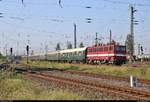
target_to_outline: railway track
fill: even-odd
[[[0,70],[3,69],[5,70],[10,67],[10,64],[8,63],[4,63],[0,64]]]
[[[39,72],[37,71],[31,74],[32,73],[28,73],[28,75],[35,77],[36,77],[48,80],[53,81],[60,84],[61,85],[67,85],[65,84],[76,87],[81,87],[85,86],[84,88],[90,89],[106,93],[111,94],[114,96],[118,96],[123,98],[132,99],[140,99],[149,100],[150,98],[150,93],[149,91],[145,91],[132,88],[128,87],[122,87],[108,84],[104,83],[98,84],[100,83],[94,83],[87,80],[80,80],[72,78],[67,78],[60,76],[53,75],[47,72],[50,71],[56,71],[64,73],[73,74],[83,76],[105,79],[114,80],[125,81],[129,81],[129,78],[125,77],[119,77],[108,75],[95,74],[91,73],[75,71],[59,69],[55,68],[49,68],[45,69],[47,70],[45,73],[43,69],[44,68],[40,68],[43,70]],[[147,84],[149,84],[150,83],[149,80],[142,80],[140,78],[140,82]],[[32,67],[34,66],[23,65],[24,67],[28,67],[30,69],[34,68]],[[26,73],[28,72],[26,69]],[[44,73],[40,73],[43,71]],[[31,72],[33,71],[31,70],[30,70]]]
[[[99,74],[90,73],[86,72],[74,71],[65,71],[65,73],[69,73],[76,74],[83,76],[93,77],[96,78],[100,78],[112,80],[125,81],[130,82],[130,78],[128,77],[122,77],[109,75]],[[150,84],[150,80],[140,79],[138,79],[139,82],[145,84]]]
[[[26,75],[32,77],[40,78],[44,79],[48,81],[52,81],[59,84],[60,85],[64,85],[62,86],[68,85],[72,87],[79,88],[79,87],[84,89],[88,89],[101,92],[104,93],[106,93],[116,97],[120,97],[124,99],[128,99],[137,100],[135,99],[140,100],[138,99],[143,100],[150,100],[150,92],[138,90],[136,89],[125,87],[120,87],[112,85],[110,85],[102,83],[100,84],[92,83],[88,81],[84,81],[79,79],[69,78],[62,77],[51,75],[45,73],[37,72],[32,73],[26,72],[23,73]]]
[[[98,78],[112,80],[123,81],[130,82],[130,78],[128,77],[122,77],[110,75],[98,74],[86,72],[76,71],[69,70],[65,70],[57,68],[46,68],[50,70],[63,71],[63,73],[77,74],[81,76],[85,76],[89,77]],[[140,79],[138,79],[138,82],[143,84],[147,84],[150,85],[150,80]],[[21,65],[29,68],[31,68],[29,69],[36,68],[36,67],[30,65],[22,64]]]

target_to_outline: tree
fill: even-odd
[[[67,49],[72,49],[72,46],[71,42],[67,42]]]
[[[116,44],[116,42],[117,41],[113,40],[112,39],[111,44]]]
[[[126,50],[128,55],[131,55],[133,49],[132,48],[132,38],[131,34],[128,34],[126,40],[125,44],[126,46]]]
[[[60,43],[57,43],[56,50],[56,51],[60,50]]]
[[[79,46],[81,48],[85,47],[84,46],[82,41]]]
[[[4,57],[3,56],[0,51],[0,58]]]
[[[132,36],[131,34],[128,34],[125,42],[126,48],[126,50],[128,57],[129,62],[133,62],[135,59],[133,55],[133,50],[135,49],[133,49]]]

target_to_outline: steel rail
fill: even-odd
[[[125,97],[124,98],[126,97],[128,99],[136,99],[149,100],[150,98],[150,93],[149,93],[142,91],[142,93],[140,89],[140,91],[138,90],[126,88],[124,87],[112,86],[105,84],[98,84],[90,83],[86,81],[76,80],[78,79],[67,78],[61,77],[50,75],[48,75],[44,73],[25,73],[25,74],[30,76],[37,77],[53,81],[65,84],[73,85],[74,87],[74,85],[80,87],[81,87],[81,86],[89,89],[96,90],[102,92],[108,93],[110,94],[114,94],[115,96],[117,95],[121,97]]]
[[[92,77],[97,78],[109,79],[113,80],[124,81],[130,82],[130,78],[128,77],[115,76],[111,75],[98,74],[94,73],[84,72],[79,71],[65,70],[63,71],[63,69],[55,68],[50,68],[48,69],[58,70],[62,71],[65,73],[78,74],[84,76]],[[143,84],[150,84],[150,80],[142,79],[138,79],[138,83],[139,82]],[[20,64],[29,68],[35,67],[36,68],[35,66],[24,64]]]

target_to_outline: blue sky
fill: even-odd
[[[145,53],[150,53],[150,45],[149,47],[150,39],[150,35],[149,37],[150,31],[150,0],[125,0],[127,1],[119,0],[62,0],[62,4],[63,8],[59,7],[58,0],[24,0],[25,7],[21,2],[21,0],[4,0],[0,2],[0,12],[2,12],[4,17],[0,19],[0,50],[2,53],[6,53],[6,47],[9,51],[10,46],[14,48],[14,53],[18,53],[20,54],[24,53],[25,49],[28,39],[30,40],[31,48],[35,52],[45,52],[45,45],[48,45],[49,50],[55,50],[56,45],[58,42],[61,43],[61,48],[64,49],[66,48],[66,42],[69,41],[73,43],[73,24],[76,23],[77,27],[77,43],[83,42],[85,46],[90,46],[94,43],[95,33],[98,32],[98,37],[102,39],[101,42],[105,43],[109,41],[109,30],[112,29],[113,39],[122,44],[124,44],[127,35],[130,31],[130,13],[129,4],[134,4],[134,6],[138,11],[135,15],[136,20],[138,20],[139,24],[135,26],[135,48],[137,51],[137,44],[139,43],[143,45]],[[86,18],[92,18],[92,23],[86,23]],[[90,6],[93,7],[89,9],[85,6]]]

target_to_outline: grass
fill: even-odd
[[[0,75],[0,100],[79,100],[84,99],[84,98],[80,96],[76,93],[74,93],[68,90],[58,89],[49,89],[49,88],[45,86],[41,86],[39,83],[28,80],[24,78],[23,77],[22,75],[13,73],[11,72],[2,72],[1,70]]]
[[[4,59],[0,58],[0,64],[8,62],[5,60],[7,59]]]
[[[57,68],[69,70],[76,70],[84,72],[96,73],[109,74],[117,76],[129,76],[131,75],[136,76],[143,79],[149,79],[150,81],[150,65],[144,64],[137,64],[137,66],[133,67],[135,66],[129,65],[118,66],[106,65],[91,65],[75,64],[67,64],[66,62],[66,64],[50,62],[42,61],[44,62],[36,61],[32,61],[31,60],[30,65],[39,66],[37,67],[52,68]],[[24,61],[23,63],[25,63]]]

